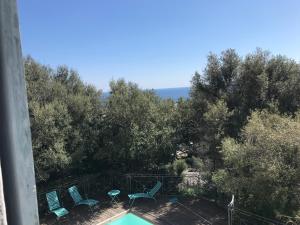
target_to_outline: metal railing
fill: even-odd
[[[165,174],[127,174],[126,176],[128,188],[129,193],[130,192],[138,192],[142,191],[146,188],[152,188],[155,184],[158,180],[159,181],[163,184],[162,187],[159,192],[162,195],[173,195],[177,194],[182,190],[186,188],[192,187],[195,188],[201,188],[203,184],[201,177],[198,173],[197,175],[191,174],[193,175],[185,174],[181,176],[180,176]]]
[[[72,204],[72,201],[68,194],[67,189],[75,184],[79,189],[80,193],[85,196],[93,197],[101,196],[105,196],[108,191],[112,189],[117,189],[121,190],[121,194],[125,194],[138,192],[142,192],[146,189],[151,189],[159,180],[163,184],[158,194],[162,196],[168,196],[180,194],[180,191],[190,187],[196,188],[200,188],[203,183],[201,180],[200,175],[191,174],[185,174],[181,176],[178,176],[166,174],[117,174],[112,175],[110,174],[93,174],[87,176],[75,178],[65,178],[63,182],[61,181],[51,185],[43,186],[38,186],[38,196],[39,212],[42,214],[46,212],[48,207],[45,196],[47,192],[54,190],[58,191],[59,197],[64,205]]]
[[[126,177],[123,175],[96,174],[74,178],[68,177],[64,179],[64,182],[58,181],[50,185],[44,186],[40,185],[37,189],[39,194],[37,195],[38,199],[39,213],[42,215],[48,212],[48,207],[46,197],[46,193],[51,191],[56,190],[63,206],[72,206],[73,204],[72,200],[69,195],[67,189],[72,186],[75,185],[79,188],[80,194],[87,198],[90,197],[99,198],[99,196],[105,196],[108,191],[112,189],[119,189],[126,193],[128,188],[126,182]]]
[[[58,191],[60,198],[62,198],[64,204],[68,204],[71,200],[67,192],[67,188],[73,185],[77,185],[82,194],[91,197],[104,196],[110,189],[120,189],[122,194],[125,194],[139,192],[143,192],[146,188],[151,189],[156,183],[158,181],[162,182],[162,186],[158,193],[159,195],[163,196],[180,195],[182,190],[185,190],[189,188],[201,189],[204,184],[200,174],[196,173],[192,174],[184,174],[180,176],[165,174],[120,174],[116,175],[106,174],[96,174],[69,180],[59,184],[46,187],[38,190],[39,209],[42,214],[47,208],[47,203],[45,197],[46,193],[54,189]],[[263,217],[239,208],[235,203],[235,198],[233,195],[231,201],[227,206],[228,212],[228,225],[300,225],[299,221],[292,218],[287,219],[283,222]]]
[[[235,208],[233,212],[233,225],[285,225],[284,223],[271,219],[260,216],[238,208]]]
[[[272,219],[267,218],[250,212],[245,210],[243,210],[235,206],[235,199],[233,194],[231,202],[228,205],[228,225],[288,225],[296,225],[296,223],[283,223],[283,222]]]

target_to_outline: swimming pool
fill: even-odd
[[[153,225],[153,224],[131,213],[129,213],[116,220],[105,225]]]

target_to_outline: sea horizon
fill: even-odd
[[[153,90],[155,93],[156,94],[163,99],[168,99],[177,100],[182,97],[182,98],[186,99],[189,98],[190,87],[172,87],[168,88],[152,88],[142,89],[146,91],[149,90]],[[111,91],[105,91],[107,92],[103,92],[103,97],[105,98],[109,96],[110,92]]]

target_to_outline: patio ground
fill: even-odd
[[[47,215],[41,219],[41,225],[63,224],[64,225],[100,225],[105,224],[130,211],[135,214],[140,216],[156,225],[205,225],[209,224],[216,225],[226,225],[226,211],[207,200],[199,198],[179,198],[178,203],[171,203],[168,197],[162,197],[156,202],[149,199],[138,199],[130,210],[127,199],[123,199],[117,204],[112,205],[108,201],[102,202],[91,211],[87,206],[80,206],[70,209],[70,213],[66,218],[56,221],[55,216],[52,214]]]

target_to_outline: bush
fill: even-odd
[[[188,166],[184,159],[179,159],[181,160],[175,160],[172,165],[173,169],[173,171],[174,171],[176,175],[180,176],[184,170],[185,170],[189,167]]]
[[[181,194],[185,197],[196,197],[202,195],[203,195],[203,190],[201,188],[197,187],[185,187],[187,188],[182,188],[180,191]]]
[[[192,156],[191,161],[191,166],[196,169],[198,170],[202,170],[204,166],[202,159],[194,156]]]
[[[229,194],[236,194],[238,202],[245,208],[262,214],[266,216],[273,216],[279,213],[292,215],[294,211],[299,210],[299,200],[297,197],[299,194],[298,186],[300,178],[300,154],[299,150],[300,142],[300,121],[299,117],[294,118],[286,116],[281,116],[277,114],[272,114],[266,111],[257,111],[252,113],[248,123],[244,128],[241,135],[242,139],[238,141],[231,138],[226,138],[223,142],[222,150],[225,167],[214,174],[213,179],[219,190]]]

